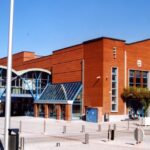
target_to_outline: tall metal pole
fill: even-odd
[[[124,88],[127,88],[127,53],[125,49],[124,54]],[[127,112],[126,103],[127,102],[124,102],[124,114],[125,116]]]
[[[11,104],[11,83],[12,67],[12,45],[13,29],[13,21],[14,5],[14,0],[10,0],[10,11],[9,26],[8,48],[7,66],[7,77],[6,92],[5,110],[5,136],[4,134],[5,138],[5,150],[9,150],[9,141],[8,130],[10,126],[10,120]]]
[[[82,115],[85,114],[84,101],[84,86],[85,88],[84,83],[84,72],[85,66],[84,68],[85,63],[83,58],[82,63]]]

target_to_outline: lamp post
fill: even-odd
[[[8,45],[8,49],[7,66],[7,77],[6,92],[5,109],[5,131],[4,135],[5,137],[5,142],[4,144],[5,150],[9,150],[9,141],[8,130],[10,126],[10,121],[11,105],[11,84],[12,68],[12,45],[13,29],[13,21],[14,5],[14,0],[10,0],[10,8],[9,29]]]

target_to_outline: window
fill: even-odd
[[[118,109],[118,69],[113,67],[112,70],[112,74],[111,89],[111,110],[112,112],[116,112]]]
[[[116,59],[116,55],[117,49],[116,47],[113,47],[113,58]]]
[[[147,88],[148,86],[148,72],[146,71],[132,70],[130,70],[129,73],[129,86],[142,87],[143,87]]]

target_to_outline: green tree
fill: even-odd
[[[134,107],[134,108],[136,111],[141,108],[145,109],[144,110],[145,117],[146,115],[147,117],[148,109],[150,106],[150,92],[147,88],[135,87],[129,87],[125,89],[124,88],[122,95],[121,95],[124,101],[126,102],[128,108],[129,107]]]

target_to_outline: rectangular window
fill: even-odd
[[[113,66],[111,73],[112,71],[111,84],[111,111],[114,112],[118,111],[118,69],[114,67]]]
[[[148,86],[148,71],[133,70],[130,70],[129,73],[129,86],[142,87],[147,88]]]

